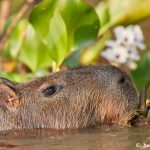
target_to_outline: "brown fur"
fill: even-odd
[[[125,73],[119,69],[115,67],[107,65],[100,66],[96,66],[86,67],[83,68],[55,73],[42,77],[37,78],[32,80],[27,83],[23,84],[18,84],[14,85],[15,91],[13,88],[9,88],[6,83],[0,83],[0,130],[17,129],[30,129],[39,128],[62,129],[69,129],[82,128],[96,126],[102,124],[111,124],[123,122],[122,121],[123,118],[127,118],[128,113],[137,109],[139,105],[139,100],[137,92],[129,77]],[[58,87],[58,91],[53,94],[49,96],[42,95],[42,91],[48,87],[53,86]],[[11,94],[11,102],[9,102],[8,98]],[[13,105],[12,102],[12,98],[13,100]]]

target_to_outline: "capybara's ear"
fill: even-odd
[[[3,77],[0,77],[0,79],[2,82],[3,83],[13,90],[14,91],[16,91],[16,87],[14,83],[11,81]]]
[[[15,84],[9,80],[5,78],[0,78],[1,79],[0,88],[0,104],[3,105],[7,106],[9,108],[13,108],[13,109],[18,107],[19,105],[19,100],[18,98]]]

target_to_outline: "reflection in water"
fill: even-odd
[[[22,135],[17,136],[16,137],[17,133],[15,133],[15,137],[11,135],[12,136],[8,135],[7,136],[1,135],[0,138],[0,150],[5,150],[9,149],[14,150],[50,150],[48,149],[53,150],[53,149],[58,150],[108,150],[138,150],[143,149],[144,143],[149,145],[146,146],[150,146],[150,136],[149,135],[150,131],[149,127],[125,127],[113,127],[103,126],[96,129],[89,129],[85,130],[66,133],[53,134],[49,134],[49,136],[47,131],[42,132],[42,135],[30,136],[20,136]],[[137,145],[139,147],[136,147],[136,143]]]

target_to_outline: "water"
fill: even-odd
[[[22,135],[17,136],[7,135],[8,136],[1,135],[0,138],[0,150],[53,150],[109,150],[135,150],[146,149],[150,149],[150,129],[147,125],[147,127],[117,127],[101,126],[101,127],[94,129],[88,129],[80,131],[71,131],[66,133],[52,134],[46,134],[44,132],[40,135],[33,136],[33,134],[29,136],[20,136]]]

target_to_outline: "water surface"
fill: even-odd
[[[109,150],[135,150],[146,149],[150,149],[150,129],[147,125],[147,127],[117,127],[101,126],[101,127],[94,129],[88,129],[80,131],[76,131],[58,134],[55,133],[54,135],[44,134],[33,136],[26,136],[28,137],[22,136],[15,136],[6,135],[8,136],[1,135],[0,138],[0,150],[53,150]]]

